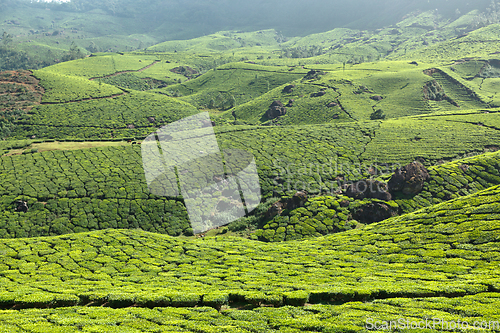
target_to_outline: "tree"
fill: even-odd
[[[386,116],[385,115],[381,109],[379,109],[375,111],[370,115],[370,119],[373,120],[381,119],[385,119]]]
[[[87,48],[88,51],[92,53],[100,52],[99,51],[99,49],[96,44],[92,41],[88,47]]]
[[[72,42],[69,52],[62,57],[62,61],[64,62],[83,58],[85,56],[84,55],[78,47],[75,42]]]
[[[13,40],[13,39],[12,35],[11,35],[6,32],[4,32],[2,36],[2,43],[6,48]]]

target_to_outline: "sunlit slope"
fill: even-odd
[[[0,312],[1,328],[8,332],[32,332],[37,330],[41,332],[125,332],[129,333],[150,332],[226,332],[231,333],[264,332],[341,332],[353,333],[363,331],[368,327],[376,328],[388,327],[390,322],[397,322],[399,318],[406,327],[418,324],[425,328],[427,318],[428,328],[426,332],[440,332],[459,322],[465,327],[465,321],[472,328],[475,322],[477,329],[496,329],[499,318],[496,310],[499,306],[498,293],[481,293],[476,295],[459,298],[436,297],[428,298],[396,298],[366,302],[351,302],[339,305],[326,305],[318,304],[301,307],[287,306],[278,308],[262,307],[243,309],[225,309],[220,312],[213,308],[201,306],[181,309],[172,307],[149,309],[135,307],[120,309],[101,307],[76,307],[52,309],[9,310]]]
[[[386,119],[439,112],[493,107],[500,103],[495,89],[500,71],[498,63],[493,60],[476,61],[477,65],[465,62],[451,66],[436,67],[430,63],[402,61],[384,61],[364,64],[289,66],[273,66],[240,62],[222,65],[201,75],[197,70],[206,70],[207,64],[194,59],[188,59],[183,63],[176,62],[167,54],[147,55],[129,55],[99,56],[49,67],[36,73],[47,90],[43,101],[52,105],[37,107],[24,125],[36,125],[34,135],[51,135],[54,139],[68,134],[73,137],[110,137],[110,132],[99,127],[115,128],[118,133],[113,137],[129,137],[146,135],[139,129],[130,131],[130,127],[139,128],[145,125],[137,118],[114,119],[121,108],[126,114],[131,108],[156,119],[165,113],[172,113],[174,109],[210,110],[217,124],[267,124],[292,125],[369,120],[375,111],[381,110]],[[67,131],[61,134],[47,126],[85,125],[97,128],[96,133],[82,135],[80,130],[74,131],[72,135]],[[52,123],[45,118],[68,117],[63,113],[69,110],[73,114],[85,114],[85,124],[79,124],[77,119],[64,124]],[[278,116],[266,113],[273,101],[281,101],[286,108],[286,113]],[[165,88],[151,90],[157,96],[134,93],[134,90],[150,90],[159,87]],[[111,124],[103,122],[100,115],[108,113]],[[94,80],[87,82],[77,75],[83,75]],[[157,103],[165,103],[164,111],[157,108]],[[83,101],[70,105],[55,105],[62,103]],[[182,102],[178,104],[167,97],[172,97]],[[192,61],[194,68],[184,65]],[[22,137],[24,127],[16,137]],[[216,115],[225,111],[218,119]],[[100,118],[96,123],[92,118]]]
[[[295,86],[292,90],[286,90],[284,85],[266,93],[242,105],[238,105],[226,113],[223,118],[254,124],[264,123],[271,119],[265,113],[273,101],[280,100],[284,105],[288,103],[286,114],[279,117],[276,122],[283,125],[317,123],[347,120],[368,120],[376,110],[381,110],[387,119],[443,111],[449,111],[489,107],[487,98],[480,99],[481,90],[479,86],[470,86],[463,80],[459,81],[445,71],[428,71],[434,67],[429,63],[383,62],[354,65],[310,65],[305,68],[317,71],[292,82]],[[441,96],[429,95],[427,87],[438,81]]]
[[[239,62],[241,63],[232,63],[220,66],[216,70],[212,70],[199,77],[181,84],[173,85],[154,91],[164,94],[170,94],[175,93],[181,97],[180,99],[190,103],[196,106],[200,109],[212,109],[225,110],[237,105],[250,101],[277,87],[305,76],[308,71],[299,67],[295,68],[289,68],[285,66],[265,66]]]
[[[482,190],[491,186],[500,184],[500,152],[494,152],[450,162],[441,165],[430,167],[429,170],[430,179],[424,185],[422,192],[411,198],[394,198],[401,210],[407,212],[424,207],[450,200]]]
[[[124,94],[123,91],[113,86],[105,84],[104,85],[81,77],[73,76],[68,76],[49,71],[34,71],[33,76],[40,80],[41,86],[45,89],[41,103],[44,104],[52,104],[74,102],[93,99],[108,98],[119,95]]]
[[[420,157],[425,159],[431,165],[441,160],[451,159],[455,156],[462,156],[475,151],[474,142],[481,142],[484,148],[497,146],[496,136],[500,133],[498,129],[499,114],[497,109],[491,109],[487,111],[476,110],[442,113],[438,115],[420,116],[396,119],[391,119],[381,122],[379,127],[376,131],[372,141],[368,144],[362,155],[363,160],[367,160],[382,163],[408,163]]]
[[[392,297],[424,297],[472,295],[500,288],[498,273],[499,211],[500,188],[496,186],[470,196],[464,197],[352,231],[307,241],[268,244],[236,238],[209,238],[193,240],[184,240],[137,230],[110,230],[46,238],[4,240],[0,246],[1,306],[38,307],[50,305],[105,304],[114,307],[124,307],[136,304],[144,306],[155,305],[191,306],[202,304],[214,306],[234,302],[300,305],[320,302],[362,300]]]
[[[96,91],[97,96],[102,92],[111,93],[118,90],[120,94],[98,97],[89,97],[79,101],[68,100],[68,99],[85,97],[85,91],[66,94],[60,94],[60,90],[55,90],[54,94],[50,93],[46,100],[53,100],[57,97],[57,101],[44,103],[32,109],[25,118],[17,122],[16,126],[11,137],[20,139],[33,136],[40,139],[65,139],[72,138],[103,139],[144,137],[163,125],[197,113],[197,109],[189,104],[167,96],[137,91],[122,91],[111,86],[92,83],[90,87]],[[60,89],[64,90],[64,81],[59,81]]]
[[[186,51],[202,53],[207,52],[221,52],[246,47],[259,47],[271,49],[277,49],[280,36],[275,30],[271,29],[272,30],[267,30],[252,32],[247,32],[223,31],[213,34],[188,40],[176,41],[168,41],[149,47],[148,50],[160,52],[184,52]]]
[[[499,24],[493,24],[486,27],[472,31],[467,36],[460,36],[453,39],[444,41],[424,48],[418,48],[413,51],[409,52],[405,55],[395,56],[389,56],[388,59],[407,59],[433,62],[456,60],[464,58],[477,57],[482,58],[490,56],[494,54],[498,51],[499,39]]]
[[[92,57],[61,63],[46,68],[41,71],[48,71],[66,75],[80,76],[90,78],[101,77],[123,71],[136,71],[154,63],[157,57],[153,56],[143,56],[110,54],[108,55]]]

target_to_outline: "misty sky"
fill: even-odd
[[[338,27],[345,27],[361,29],[372,29],[390,25],[399,22],[404,15],[416,10],[426,10],[437,9],[440,14],[449,17],[453,17],[458,9],[463,14],[475,9],[483,10],[490,4],[491,0],[388,0],[353,0],[349,1],[329,0],[209,0],[199,1],[189,0],[177,4],[182,6],[200,22],[209,26],[219,26],[219,30],[236,24],[241,27],[258,25],[262,28],[274,28],[288,32],[293,35],[299,35],[328,30]]]

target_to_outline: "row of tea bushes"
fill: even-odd
[[[358,332],[367,329],[388,329],[390,325],[401,330],[415,328],[417,325],[429,333],[465,329],[481,329],[489,331],[497,331],[499,318],[495,311],[499,304],[497,293],[485,293],[459,299],[437,298],[415,299],[396,298],[365,303],[355,302],[336,305],[287,306],[279,308],[262,307],[250,309],[226,309],[220,312],[210,307],[193,307],[184,309],[168,307],[150,309],[144,308],[136,308],[117,309],[98,307],[77,307],[53,309],[37,309],[0,311],[0,329],[6,332],[114,332],[127,333],[150,332],[195,332],[204,333],[225,332],[229,333],[270,332],[286,332],[290,333],[307,332]]]
[[[210,306],[241,302],[250,304],[297,305],[320,302],[366,300],[393,297],[427,297],[472,295],[482,292],[500,290],[500,282],[498,278],[500,214],[500,187],[496,186],[467,197],[460,198],[375,224],[333,235],[300,241],[265,243],[240,238],[226,237],[203,238],[187,240],[138,230],[106,230],[52,237],[5,239],[0,244],[0,293],[3,307],[34,307],[58,304],[60,296],[71,304],[104,304],[110,302],[116,307],[138,303],[159,306],[163,304],[189,305],[202,302],[207,293]],[[175,298],[180,294],[187,296],[186,300]]]

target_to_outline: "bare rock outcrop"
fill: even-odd
[[[285,115],[287,111],[281,101],[277,100],[275,101],[274,101],[266,112],[265,116],[269,119],[274,119],[281,116]]]
[[[395,173],[391,178],[388,183],[389,191],[390,193],[401,192],[407,195],[415,195],[421,192],[426,181],[428,181],[430,178],[428,171],[420,162],[415,161],[401,168],[396,169]]]

